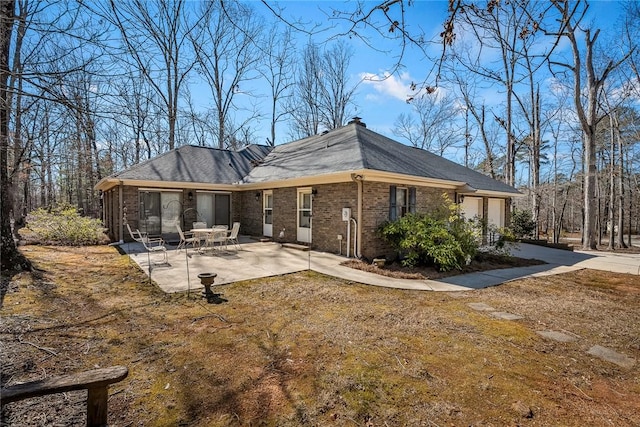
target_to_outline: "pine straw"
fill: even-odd
[[[405,267],[399,262],[395,262],[387,263],[382,267],[358,260],[349,260],[342,263],[341,265],[356,269],[389,277],[415,280],[434,279],[434,280],[463,274],[500,269],[530,266],[544,264],[544,262],[536,259],[526,259],[510,256],[485,253],[480,253],[476,257],[470,264],[465,266],[460,270],[456,269],[449,271],[440,271],[432,266],[427,266]]]

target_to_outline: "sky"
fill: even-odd
[[[422,83],[433,84],[433,62],[417,49],[410,47],[405,51],[400,69],[394,69],[397,63],[401,45],[396,41],[387,40],[371,31],[360,27],[357,31],[372,44],[375,48],[355,37],[347,38],[355,51],[349,70],[352,83],[358,85],[354,100],[353,114],[362,118],[369,128],[397,140],[402,140],[393,134],[394,124],[401,113],[411,113],[412,107],[406,99],[415,92],[411,90],[411,83]],[[298,34],[297,43],[299,50],[311,39],[321,45],[331,42],[347,28],[344,21],[332,19],[333,10],[348,11],[353,9],[356,3],[352,1],[311,1],[289,0],[269,4],[281,8],[283,17],[291,22],[303,21],[306,28],[316,27],[319,31],[312,36]],[[427,39],[434,42],[426,47],[430,57],[438,57],[442,49],[439,36],[447,15],[448,2],[437,0],[414,0],[411,6],[407,7],[405,16],[409,31],[421,30]],[[615,25],[622,8],[622,2],[613,0],[591,1],[586,23],[593,20],[604,30],[611,25]],[[504,98],[497,89],[486,90],[486,104],[504,103]],[[268,21],[275,17],[261,2],[255,0],[249,2]],[[268,121],[264,120],[258,127],[256,142],[261,144],[268,137]],[[287,124],[279,124],[279,143],[288,141],[286,134]],[[364,6],[371,7],[381,2],[367,1]],[[447,157],[456,157],[454,152]]]

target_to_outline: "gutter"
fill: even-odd
[[[362,239],[362,221],[363,189],[363,182],[364,178],[363,175],[357,174],[352,174],[351,179],[357,183],[357,208],[356,241],[356,250],[355,254],[356,258],[361,259],[362,257],[361,253]]]
[[[119,241],[123,241],[124,229],[123,230],[124,224],[123,225],[124,217],[123,194],[123,183],[120,179],[118,188],[119,206],[119,218],[118,222],[119,226]]]

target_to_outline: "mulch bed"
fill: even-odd
[[[536,265],[545,264],[544,261],[533,259],[526,259],[510,256],[495,254],[481,253],[476,256],[469,265],[465,266],[460,270],[440,271],[433,266],[427,266],[405,267],[399,262],[394,262],[388,263],[381,267],[358,260],[350,260],[341,264],[356,269],[395,278],[420,280],[429,279],[437,279],[476,272],[517,267],[524,267]]]

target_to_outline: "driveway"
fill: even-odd
[[[148,254],[140,243],[126,243],[120,246],[159,286],[164,291],[169,293],[189,291],[202,288],[197,274],[212,272],[217,274],[215,286],[241,281],[293,273],[310,269],[325,274],[358,283],[403,289],[441,291],[461,291],[492,286],[516,279],[562,273],[584,268],[590,268],[625,273],[638,274],[640,269],[640,254],[616,254],[566,251],[526,244],[521,244],[512,251],[515,256],[539,259],[549,263],[537,266],[489,271],[456,276],[438,280],[418,280],[396,279],[365,272],[340,265],[346,257],[315,251],[303,251],[284,247],[274,242],[260,242],[241,236],[242,250],[232,249],[201,254],[192,249],[179,251],[168,248],[168,265],[153,265],[154,261],[161,261],[160,254]],[[149,269],[149,260],[153,266]]]

